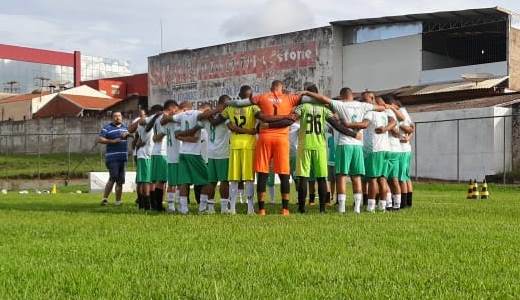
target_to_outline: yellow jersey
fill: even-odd
[[[230,106],[226,107],[222,113],[222,116],[230,122],[238,127],[246,129],[254,129],[256,125],[256,119],[255,115],[260,111],[259,107],[255,105],[244,107],[232,107]],[[230,145],[231,149],[255,149],[256,141],[256,135],[244,134],[240,134],[232,132],[230,138]]]

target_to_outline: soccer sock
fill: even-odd
[[[270,197],[270,201],[271,203],[275,203],[275,187],[273,186],[268,186],[268,192]]]
[[[356,193],[353,195],[354,199],[354,212],[359,214],[360,212],[361,214],[361,207],[363,200],[363,195],[360,193]]]
[[[368,206],[368,194],[363,194],[363,206]]]
[[[372,212],[376,211],[375,210],[376,204],[376,200],[374,199],[368,199],[367,204],[367,211]]]
[[[208,195],[202,194],[200,196],[199,208],[199,212],[203,212],[207,210],[205,209],[209,209],[208,200]]]
[[[412,194],[414,193],[410,192],[409,192],[407,196],[407,205],[408,207],[412,207]]]
[[[338,203],[338,212],[341,213],[345,213],[346,209],[345,206],[346,198],[346,194],[339,194],[337,195]]]
[[[315,196],[317,195],[313,194],[309,194],[309,203],[314,203],[315,201]]]
[[[188,205],[187,196],[180,196],[180,212],[183,214],[187,214],[188,212]]]
[[[201,194],[201,203],[205,201],[206,201],[206,211],[209,213],[213,213],[215,212],[214,205],[215,204],[214,199],[208,199],[208,195],[204,194]]]
[[[155,189],[150,191],[150,206],[152,210],[156,210],[156,191]]]
[[[325,211],[325,207],[327,200],[327,183],[325,180],[325,178],[321,178],[319,179],[318,180],[318,189],[319,201],[319,205],[320,213],[324,213]]]
[[[162,211],[164,210],[163,203],[164,190],[162,189],[156,189],[156,207],[158,211]]]
[[[250,214],[254,213],[254,182],[250,181],[246,182],[245,183],[245,192],[247,200],[248,212],[248,214]]]
[[[401,196],[401,200],[400,209],[402,209],[406,207],[407,205],[407,201],[408,193],[402,193]]]
[[[305,211],[305,205],[307,190],[307,178],[303,177],[299,177],[298,183],[299,181],[298,194],[298,210],[300,213],[304,213]]]
[[[229,200],[227,199],[221,199],[221,213],[224,214],[228,213],[229,211],[228,207],[229,205]],[[210,200],[214,201],[213,199]]]
[[[326,198],[326,202],[329,203],[332,201],[331,196],[331,192],[327,192]]]
[[[265,209],[265,203],[262,199],[262,201],[259,200],[258,202],[258,206],[259,210]]]
[[[143,209],[144,207],[143,202],[143,198],[141,194],[139,192],[137,195],[137,203],[138,209]],[[105,200],[104,198],[103,200]]]
[[[195,198],[196,202],[200,204],[201,202],[201,195],[202,187],[204,186],[200,185],[194,185],[194,190]]]
[[[386,200],[379,200],[379,204],[378,202],[379,206],[378,209],[382,211],[385,211],[386,209]]]
[[[284,209],[288,209],[289,207],[289,200],[285,199],[282,199],[282,208]]]
[[[168,200],[168,210],[173,211],[175,211],[175,205],[174,201],[175,197],[175,193],[173,192],[168,192],[168,196],[167,194]]]
[[[393,208],[395,209],[399,209],[401,204],[401,194],[396,194],[392,196],[393,198]]]
[[[230,181],[232,182],[229,182],[229,192],[230,210],[233,211],[234,211],[236,207],[236,203],[238,190],[238,182],[234,181]]]
[[[145,196],[144,197],[144,209],[146,210],[150,210],[151,208],[151,196],[149,195]]]
[[[179,201],[180,193],[179,189],[177,188],[174,194],[174,202],[178,202]]]
[[[392,206],[392,196],[391,192],[388,192],[386,196],[386,206],[387,208],[391,208]]]

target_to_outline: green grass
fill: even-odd
[[[21,195],[12,193],[0,196],[0,298],[155,298],[224,299],[287,298],[291,299],[352,298],[520,298],[520,292],[520,213],[519,188],[490,186],[492,199],[484,201],[465,200],[466,185],[439,185],[417,184],[414,196],[414,208],[396,213],[354,215],[350,212],[343,216],[331,212],[325,215],[316,214],[315,207],[308,216],[294,214],[286,218],[276,215],[278,208],[267,207],[270,214],[265,217],[238,215],[234,216],[164,215],[139,213],[133,208],[133,195],[126,195],[124,207],[99,207],[99,194]]]
[[[38,157],[38,155],[24,154],[0,155],[0,179],[29,179],[38,177],[38,170],[40,173],[40,178],[44,179],[49,178],[65,178],[70,171],[70,178],[87,178],[88,172],[93,171],[106,171],[104,160],[99,153],[82,154],[78,153],[71,154],[70,163],[67,153],[58,153],[56,154],[43,154]],[[128,168],[133,170],[133,163],[129,161]]]

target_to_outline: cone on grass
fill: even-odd
[[[468,185],[467,199],[472,199],[473,197],[473,182],[470,178],[470,181]]]
[[[472,195],[472,199],[479,199],[479,192],[477,180],[475,179],[473,183]]]
[[[56,184],[53,184],[51,191],[51,194],[56,194],[57,192],[57,188]]]
[[[489,199],[489,192],[486,180],[484,178],[484,180],[481,187],[480,195],[480,199]]]

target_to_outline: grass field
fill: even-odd
[[[40,178],[65,178],[70,171],[70,178],[87,178],[88,172],[93,171],[106,171],[104,160],[99,153],[83,154],[73,153],[70,157],[70,165],[67,153],[58,153],[54,154],[43,154],[38,157],[38,155],[19,154],[7,155],[0,155],[0,179],[15,178],[38,178],[38,170],[40,173]],[[133,169],[133,162],[128,162],[128,169]]]
[[[8,194],[0,197],[0,298],[138,298],[241,299],[272,298],[307,299],[332,298],[520,298],[520,292],[520,188],[490,186],[492,200],[474,201],[465,199],[466,185],[439,185],[417,184],[414,194],[414,208],[396,213],[354,215],[350,212],[343,216],[331,212],[320,216],[314,209],[307,215],[292,215],[286,218],[276,215],[278,208],[268,207],[269,215],[265,217],[238,215],[234,216],[164,215],[137,213],[132,204],[134,196],[126,195],[124,207],[99,207],[99,195],[87,194],[30,195]]]

